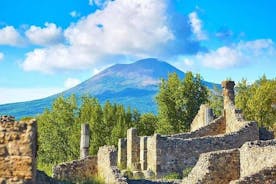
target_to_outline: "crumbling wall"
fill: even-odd
[[[156,135],[155,139],[151,139],[150,144],[152,145],[156,145],[156,152],[154,147],[151,152],[148,152],[148,160],[155,163],[148,163],[148,168],[155,172],[157,177],[161,177],[169,173],[173,172],[177,172],[181,175],[183,170],[189,167],[193,167],[198,160],[200,154],[212,151],[222,150],[229,149],[238,148],[248,141],[255,140],[259,138],[257,124],[254,122],[250,122],[237,132],[231,134],[216,136],[203,137],[199,138],[187,139],[182,139]],[[154,144],[154,140],[156,141]]]
[[[201,154],[199,159],[196,165],[187,177],[183,179],[182,184],[196,184],[200,183],[209,184],[227,184],[232,180],[238,179],[239,177],[240,172],[239,161],[240,163],[239,157],[239,153],[238,149],[231,149],[233,150],[228,150],[212,152]]]
[[[214,115],[212,110],[208,105],[204,104],[203,103],[200,107],[200,108],[191,125],[191,131],[194,131],[209,124],[210,122],[214,120]]]
[[[256,173],[249,176],[247,176],[240,178],[241,179],[231,181],[229,184],[275,184],[276,182],[276,167],[271,167],[273,168],[264,168]]]
[[[35,120],[15,122],[13,117],[6,116],[2,116],[0,120],[0,183],[35,183],[36,177],[36,161],[37,139],[37,124]]]
[[[63,163],[58,165],[53,168],[53,177],[58,180],[65,181],[77,182],[80,181],[87,181],[97,175],[97,157],[95,156],[89,156],[83,159],[77,160],[76,160],[69,162]]]
[[[182,133],[178,134],[170,135],[167,137],[177,138],[186,139],[200,137],[209,136],[213,136],[221,134],[225,134],[226,125],[225,122],[225,118],[221,116],[221,117],[218,118],[214,120],[207,125],[196,130],[188,133]]]
[[[102,146],[104,147],[100,147],[97,155],[98,159],[97,166],[98,164],[98,175],[104,179],[105,183],[112,184],[127,184],[126,179],[121,175],[119,170],[117,167],[117,152],[114,146]]]
[[[276,141],[275,139],[273,140],[263,141],[259,141],[249,142],[243,145],[240,150],[241,156],[240,155],[241,171],[241,177],[243,177],[251,175],[260,171],[265,168],[269,167],[272,168],[276,168]]]

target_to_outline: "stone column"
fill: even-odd
[[[140,143],[140,158],[141,170],[144,171],[142,170],[147,170],[147,138],[148,138],[147,136],[143,136],[142,138],[141,136]]]
[[[82,124],[81,127],[81,133],[80,148],[80,158],[82,159],[88,156],[89,154],[89,141],[90,137],[89,124]]]
[[[120,168],[121,169],[126,169],[127,165],[127,139],[125,138],[121,138],[120,140],[119,138],[118,145],[118,165]]]
[[[223,89],[224,103],[224,109],[226,109],[228,105],[235,105],[235,99],[234,88],[235,84],[234,81],[223,81],[222,84]]]
[[[127,130],[127,167],[133,171],[139,171],[140,169],[140,139],[138,136],[137,129],[133,128]]]

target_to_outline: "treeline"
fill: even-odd
[[[38,153],[38,160],[39,166],[52,165],[62,162],[79,158],[80,131],[81,123],[88,123],[90,128],[90,143],[89,154],[94,156],[97,152],[99,147],[105,145],[117,145],[118,139],[126,136],[127,129],[131,127],[136,127],[141,135],[149,135],[153,134],[156,128],[157,117],[153,114],[149,113],[141,115],[137,110],[130,111],[130,107],[126,109],[123,105],[115,104],[111,104],[108,100],[102,107],[97,99],[89,96],[82,97],[81,104],[78,108],[76,96],[72,96],[67,98],[62,97],[58,97],[54,102],[51,109],[46,111],[38,117],[39,146]]]

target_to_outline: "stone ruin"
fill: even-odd
[[[53,177],[58,180],[62,180],[75,182],[88,179],[96,175],[102,177],[107,184],[148,183],[172,183],[195,184],[255,184],[266,184],[276,184],[276,139],[265,131],[260,131],[255,121],[245,121],[240,110],[235,109],[234,98],[234,81],[222,81],[224,100],[224,109],[221,117],[215,118],[210,108],[206,105],[202,105],[191,125],[191,132],[171,135],[165,135],[155,134],[152,136],[138,136],[137,130],[132,128],[127,131],[127,137],[118,140],[118,150],[113,146],[104,146],[100,148],[96,156],[88,156],[89,142],[89,129],[88,125],[82,125],[81,141],[80,148],[81,154],[79,160],[63,163],[58,165],[53,168]],[[9,140],[8,136],[14,134],[11,132],[18,131],[15,125],[1,120],[0,133],[0,183],[14,183],[21,181],[34,183],[40,183],[39,179],[35,182],[35,170],[36,128],[27,128],[30,132],[20,129],[21,134],[19,140],[24,137],[25,131],[34,136],[27,144],[17,140],[16,144],[13,143],[14,139]],[[9,144],[13,144],[15,148],[21,148],[23,144],[29,149],[27,156],[30,161],[25,166],[24,172],[6,168],[17,168],[17,164],[13,160],[13,156],[17,156],[17,158],[24,158],[25,151],[20,151],[13,153],[9,148]],[[187,169],[192,171],[181,180],[175,181],[151,180],[152,178],[161,179],[168,174],[175,173],[182,175]],[[130,180],[123,176],[127,172],[131,172],[134,178],[145,178],[148,180]],[[36,127],[35,122],[31,123],[25,123],[27,127]],[[259,139],[264,137],[271,140],[264,141]],[[3,168],[2,163],[6,164]],[[23,166],[25,162],[21,164]]]

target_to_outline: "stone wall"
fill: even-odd
[[[244,177],[258,172],[267,167],[274,168],[272,167],[276,168],[276,141],[275,139],[273,140],[263,141],[259,141],[249,142],[243,145],[240,150],[241,156],[240,155],[241,171],[241,177]]]
[[[193,167],[198,160],[200,154],[212,151],[222,150],[229,149],[238,148],[248,141],[257,140],[259,136],[257,126],[255,122],[251,122],[235,133],[225,135],[204,137],[199,138],[187,139],[182,139],[163,136],[155,135],[155,139],[151,138],[151,142],[147,143],[157,147],[151,147],[152,151],[148,151],[148,160],[153,163],[148,163],[148,169],[154,171],[157,177],[161,177],[169,173],[177,172],[181,175],[183,170],[189,167]]]
[[[199,160],[196,165],[187,177],[183,180],[182,184],[195,184],[199,183],[210,184],[227,184],[232,180],[238,179],[239,177],[239,169],[240,171],[239,162],[240,162],[239,157],[239,153],[238,149],[231,149],[233,150],[220,151],[212,152],[201,154]]]
[[[96,174],[97,176],[97,157],[95,156],[89,156],[83,159],[77,160],[70,162],[63,163],[58,165],[53,168],[53,177],[58,180],[65,181],[70,181],[74,182],[83,181],[87,181],[94,177]]]
[[[275,184],[276,182],[276,167],[271,167],[273,168],[265,168],[252,175],[240,178],[241,179],[231,181],[229,184]]]
[[[0,122],[0,183],[35,183],[36,173],[36,162],[37,140],[37,124],[35,120],[15,122],[13,117],[6,116],[2,116]]]
[[[225,134],[226,125],[225,122],[225,118],[221,116],[221,117],[218,118],[214,120],[207,125],[196,130],[188,133],[182,133],[178,134],[170,135],[167,137],[176,138],[187,139],[192,138],[208,136],[212,136],[216,135]]]
[[[194,131],[209,124],[210,122],[214,120],[214,115],[212,110],[208,105],[204,104],[203,103],[200,107],[200,108],[191,125],[191,131]]]
[[[114,146],[102,146],[104,147],[100,147],[97,155],[98,159],[97,166],[98,164],[98,175],[104,179],[105,183],[110,184],[127,184],[126,178],[125,178],[121,175],[119,170],[117,167],[117,152]]]

